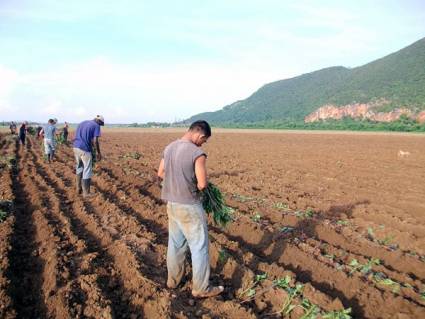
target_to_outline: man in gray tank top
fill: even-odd
[[[223,286],[211,287],[209,280],[210,273],[209,254],[209,242],[206,215],[201,203],[198,190],[203,190],[207,185],[206,162],[206,155],[200,147],[211,135],[211,129],[207,121],[195,121],[181,139],[174,141],[165,148],[158,170],[158,175],[163,181],[161,198],[167,202],[167,211],[169,223],[169,235],[167,255],[167,266],[168,272],[167,287],[176,288],[179,284],[184,274],[185,253],[188,246],[191,253],[193,278],[192,295],[199,298],[211,297],[219,294],[224,290]]]

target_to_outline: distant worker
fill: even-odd
[[[37,139],[43,138],[42,133],[41,135],[42,128],[43,130],[42,126],[38,125],[36,129],[36,133]]]
[[[161,198],[167,202],[167,207],[169,234],[167,256],[167,266],[168,272],[167,287],[172,289],[178,286],[185,272],[184,268],[185,256],[188,245],[191,253],[192,267],[192,295],[197,298],[204,298],[216,296],[223,292],[224,286],[210,286],[209,241],[206,214],[201,203],[198,190],[202,190],[207,187],[206,156],[200,146],[206,142],[211,135],[211,129],[207,121],[195,121],[181,139],[174,141],[165,148],[158,170],[158,177],[163,179],[163,185]]]
[[[49,163],[53,161],[55,152],[56,142],[56,136],[55,138],[56,131],[55,120],[51,119],[49,119],[47,124],[40,132],[44,137],[44,148],[45,154]]]
[[[101,161],[102,157],[100,152],[99,139],[101,132],[100,126],[104,126],[104,120],[103,116],[97,115],[95,119],[84,121],[79,124],[75,133],[75,137],[73,147],[76,163],[76,188],[78,195],[82,192],[84,197],[91,197],[90,190],[91,178],[93,173],[92,169],[93,157],[92,159],[93,145],[93,139],[95,139],[96,153],[96,161]]]
[[[25,145],[27,129],[28,122],[26,121],[24,121],[20,127],[19,132],[19,139],[22,145]]]
[[[10,129],[10,133],[13,135],[17,134],[16,133],[17,128],[15,122],[12,121],[10,124],[9,129]]]
[[[69,131],[68,133],[69,126],[67,122],[64,122],[63,133],[63,139],[65,144],[67,144],[68,140],[68,135]]]

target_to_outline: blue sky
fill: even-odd
[[[237,100],[244,99],[266,83],[295,76],[326,67],[338,65],[349,67],[359,66],[398,50],[425,36],[425,1],[418,0],[390,1],[282,1],[127,1],[28,1],[0,0],[0,120],[25,119],[45,122],[51,116],[63,121],[77,122],[101,113],[109,123],[122,123],[156,121],[172,121],[185,118],[200,112],[217,110]]]

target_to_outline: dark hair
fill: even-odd
[[[210,137],[211,135],[211,128],[207,121],[201,120],[199,120],[192,123],[189,128],[190,131],[195,131],[193,130],[202,131],[205,135],[206,137]]]
[[[48,122],[49,123],[51,124],[55,122],[54,121],[53,119],[49,119]]]

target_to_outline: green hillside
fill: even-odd
[[[265,85],[245,100],[238,101],[218,111],[197,114],[186,121],[189,122],[198,119],[205,119],[214,124],[236,124],[277,121],[302,121],[304,117],[325,104],[334,104],[340,106],[358,102],[365,103],[380,99],[384,99],[389,102],[381,107],[381,111],[388,111],[398,107],[404,107],[414,110],[425,110],[425,37],[409,46],[399,51],[360,67],[350,69],[343,67],[331,67],[289,79],[273,82]]]

